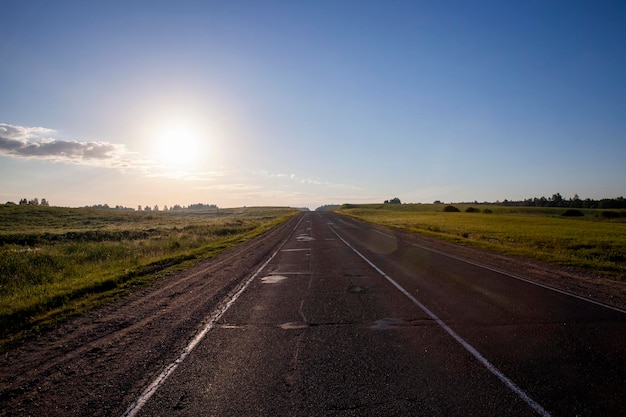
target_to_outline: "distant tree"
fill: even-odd
[[[443,204],[443,202],[439,200],[436,200],[432,203],[435,204]]]
[[[39,201],[38,198],[34,198],[28,201],[29,206],[30,205],[37,206],[39,205]]]
[[[164,204],[163,211],[167,212],[168,211],[168,207],[169,206],[165,205]]]
[[[44,198],[43,197],[40,203],[41,206],[49,207],[49,202]]]
[[[575,194],[573,198],[571,200],[570,198],[569,205],[567,205],[571,208],[581,208],[583,203],[578,194]]]
[[[191,204],[186,208],[189,209],[193,210],[212,209],[218,209],[218,206],[214,204],[194,203],[196,204]]]
[[[401,200],[398,198],[396,197],[390,200],[386,200],[385,199],[384,204],[401,204]]]
[[[26,205],[28,204],[28,200],[25,198],[21,199],[20,198],[19,205]]]
[[[144,211],[152,211],[151,207],[148,205],[147,205],[144,207]]]
[[[140,205],[139,204],[137,210],[140,211],[142,211],[142,206]]]
[[[158,204],[157,206],[156,204],[153,208],[153,211],[157,211],[158,213],[159,209]]]
[[[549,201],[550,202],[549,205],[555,207],[561,207],[563,203],[563,199],[560,193],[555,193]]]
[[[329,211],[340,207],[340,205],[336,204],[325,204],[327,205],[323,205],[315,209],[315,211]]]

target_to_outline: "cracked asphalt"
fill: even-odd
[[[197,346],[138,412],[139,416],[277,416],[433,416],[619,415],[626,407],[624,392],[626,377],[625,346],[626,314],[560,293],[420,247],[389,230],[377,228],[329,213],[306,213],[279,251]],[[441,322],[486,360],[491,370],[441,326]],[[382,271],[429,311],[422,309],[381,274]],[[510,388],[496,373],[511,381],[519,391]]]
[[[534,281],[624,304],[616,283],[600,287],[597,280],[575,279],[570,272],[543,264],[474,250],[356,221],[334,213],[303,213],[252,241],[205,261],[193,269],[173,275],[118,302],[75,319],[0,356],[0,416],[409,416],[619,416],[626,408],[626,313],[618,307],[610,307],[530,282]]]

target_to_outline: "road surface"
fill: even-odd
[[[91,353],[104,377],[92,376],[96,370],[66,374],[59,370],[74,363],[59,359],[48,372],[59,383],[57,395],[76,396],[75,408],[65,405],[53,411],[54,386],[21,400],[16,386],[25,387],[26,381],[12,381],[14,388],[2,397],[11,408],[3,415],[26,415],[39,407],[54,416],[88,412],[94,415],[139,416],[434,416],[617,416],[626,414],[626,312],[528,282],[520,274],[508,274],[463,261],[453,253],[442,253],[402,234],[330,213],[305,213],[284,226],[282,234],[265,243],[265,251],[251,258],[248,268],[239,267],[239,279],[220,289],[198,285],[171,293],[178,297],[187,292],[202,300],[171,308],[164,302],[159,321],[147,321],[131,332],[131,322],[106,335],[107,348],[94,338],[82,356]],[[92,375],[82,390],[75,387],[84,373]],[[115,332],[127,335],[137,332],[125,346]],[[76,379],[72,388],[63,388],[72,375]],[[180,321],[181,310],[187,312],[188,320]],[[124,351],[135,360],[123,362]],[[85,360],[81,368],[95,366]]]
[[[310,213],[303,218],[285,244],[215,324],[208,335],[149,400],[138,415],[360,415],[457,415],[461,416],[528,415],[616,415],[626,411],[624,399],[626,315],[618,312],[403,242],[395,236],[331,214]]]

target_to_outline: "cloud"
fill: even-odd
[[[4,123],[0,123],[0,155],[18,158],[40,159],[61,162],[67,162],[84,165],[93,165],[123,168],[135,163],[129,158],[130,154],[124,145],[100,141],[96,142],[92,141],[86,142],[54,139],[55,130],[41,127],[33,127],[17,126]]]
[[[270,178],[287,179],[293,182],[301,184],[316,186],[327,188],[334,188],[356,190],[360,190],[361,188],[352,185],[340,183],[336,183],[318,180],[310,178],[303,178],[296,175],[292,173],[291,174],[279,173],[273,173],[266,170],[259,171],[252,171],[252,175]]]

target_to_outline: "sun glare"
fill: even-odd
[[[199,162],[200,148],[202,141],[199,131],[188,125],[182,124],[172,124],[160,129],[155,142],[155,150],[156,156],[160,164],[169,169],[186,170],[193,168]]]

